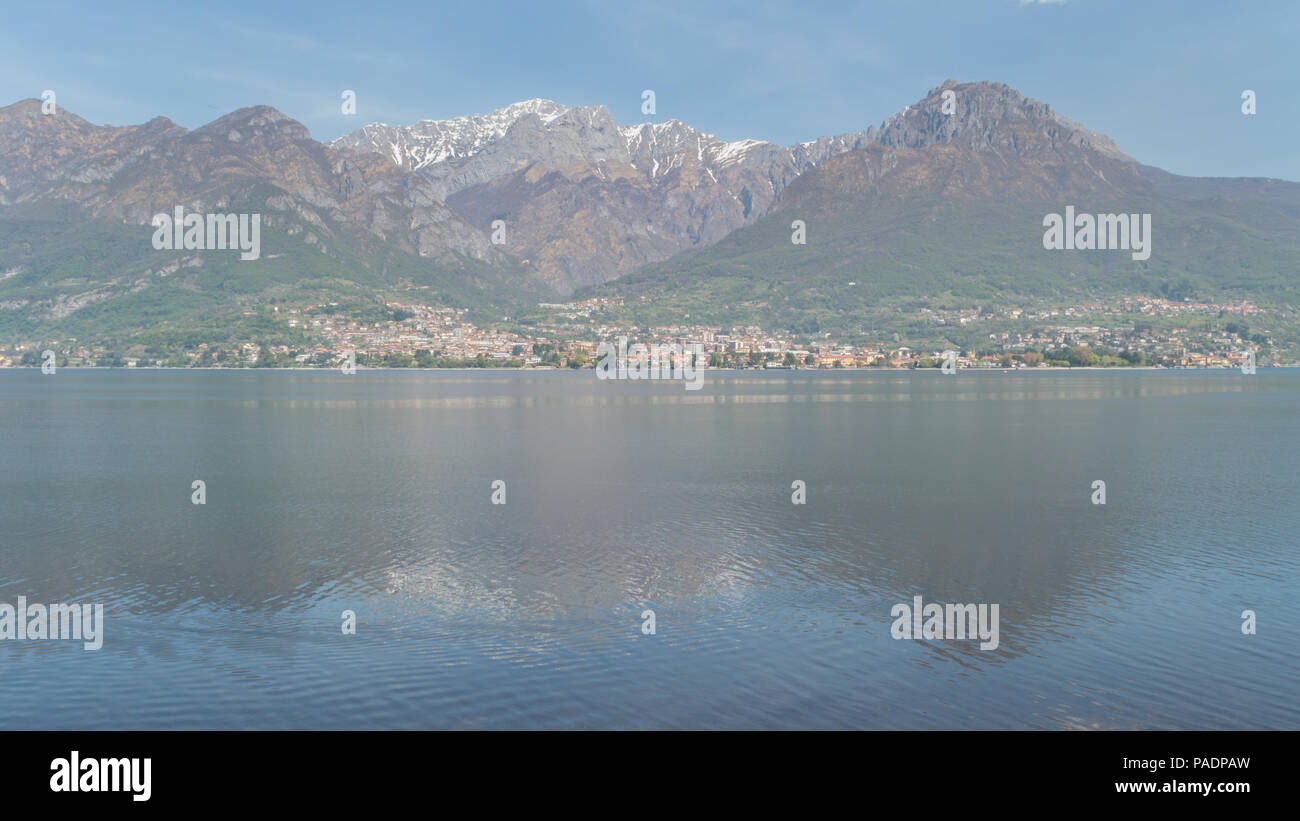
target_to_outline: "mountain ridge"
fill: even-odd
[[[1107,289],[1126,276],[1149,290],[1181,278],[1200,288],[1263,287],[1272,298],[1293,298],[1280,275],[1295,259],[1287,237],[1300,218],[1300,186],[1280,180],[1183,178],[1135,161],[1110,140],[1002,83],[945,81],[917,102],[865,129],[784,146],[753,139],[725,141],[678,120],[619,126],[605,106],[567,106],[537,97],[480,115],[401,126],[368,125],[328,143],[314,140],[305,126],[272,106],[246,106],[190,131],[162,116],[134,126],[97,126],[68,111],[45,116],[37,99],[0,108],[0,220],[13,223],[0,249],[0,331],[30,333],[51,323],[75,331],[84,305],[120,306],[125,317],[149,299],[170,306],[158,315],[179,323],[196,302],[178,287],[226,310],[272,293],[422,287],[425,299],[505,313],[524,302],[578,293],[638,294],[651,287],[682,293],[685,283],[731,282],[728,305],[745,286],[770,291],[771,271],[785,265],[804,293],[783,293],[784,307],[756,306],[753,315],[798,325],[812,315],[847,326],[863,317],[867,298],[892,298],[908,288],[931,294],[1002,294],[1008,298],[1069,290],[1097,271]],[[1066,205],[1156,210],[1160,246],[1177,252],[1128,275],[1111,261],[1042,257],[1036,218]],[[189,211],[264,210],[269,258],[236,270],[214,255],[154,252],[146,245],[150,218],[179,204]],[[55,214],[97,226],[86,233],[123,251],[112,260],[50,219]],[[810,218],[810,252],[791,256],[789,223]],[[828,305],[838,275],[871,284]],[[968,239],[964,249],[935,251],[934,232]],[[32,231],[61,243],[61,256],[33,249]]]

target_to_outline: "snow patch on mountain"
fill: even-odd
[[[434,164],[469,157],[503,138],[514,125],[525,117],[534,116],[544,124],[552,123],[569,112],[569,108],[550,100],[533,99],[514,103],[484,115],[463,116],[447,120],[424,119],[410,126],[393,126],[381,123],[373,123],[329,143],[330,147],[342,147],[384,154],[401,167],[418,171]]]

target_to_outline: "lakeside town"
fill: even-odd
[[[461,367],[578,368],[594,366],[598,344],[623,338],[647,344],[699,343],[713,368],[937,368],[950,345],[905,344],[898,334],[790,333],[753,326],[687,325],[637,326],[614,321],[624,307],[621,300],[591,299],[566,303],[540,303],[527,318],[507,318],[496,326],[475,325],[460,309],[395,301],[384,303],[381,316],[351,317],[346,306],[327,303],[244,311],[246,317],[263,317],[300,342],[211,344],[202,342],[176,352],[137,345],[122,351],[73,339],[32,341],[0,353],[0,367],[40,366],[51,349],[58,367],[280,367],[321,368],[351,361],[362,367]],[[1252,302],[1220,303],[1181,302],[1149,297],[1126,297],[1110,302],[1093,302],[1058,308],[977,308],[953,310],[920,307],[910,319],[934,330],[928,337],[945,337],[947,327],[967,331],[987,327],[988,333],[964,334],[981,341],[957,351],[958,368],[1103,367],[1241,367],[1248,351],[1259,354],[1259,364],[1274,364],[1275,339],[1251,330],[1252,319],[1267,313]]]

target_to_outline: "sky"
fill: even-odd
[[[727,140],[760,139],[786,144],[862,129],[917,101],[946,79],[1001,81],[1114,140],[1129,156],[1175,173],[1199,176],[1264,176],[1300,181],[1300,3],[1295,0],[1065,0],[947,0],[752,2],[652,0],[588,2],[358,2],[60,3],[56,0],[9,14],[0,32],[0,106],[53,90],[59,106],[98,124],[131,125],[162,115],[192,129],[244,106],[269,104],[307,125],[315,139],[332,139],[370,122],[401,124],[487,112],[519,100],[542,97],[568,105],[607,105],[620,125],[678,119]],[[655,91],[656,114],[642,115],[642,91]],[[357,114],[341,113],[341,95],[355,90]],[[1255,91],[1256,114],[1242,114],[1242,92]]]

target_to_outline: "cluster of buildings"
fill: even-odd
[[[1263,314],[1267,312],[1250,301],[1216,303],[1212,302],[1190,302],[1143,296],[1129,296],[1106,302],[1089,302],[1063,307],[1028,309],[1014,308],[919,309],[920,314],[936,325],[966,325],[977,322],[997,320],[1052,321],[1120,314],[1138,314],[1152,318],[1191,315],[1231,315],[1244,317]]]
[[[582,367],[594,364],[598,343],[623,338],[647,344],[700,343],[712,367],[804,368],[909,367],[933,365],[944,353],[939,350],[918,350],[894,341],[870,341],[835,333],[793,334],[750,325],[727,328],[683,323],[646,328],[612,323],[619,300],[593,299],[537,306],[539,316],[503,321],[508,328],[477,327],[461,309],[397,302],[351,309],[332,303],[272,307],[270,316],[306,344],[199,344],[195,349],[163,355],[137,348],[119,354],[73,340],[29,344],[0,355],[0,367],[30,364],[46,346],[59,352],[59,364],[135,367],[168,366],[331,366],[352,355],[363,364],[430,364],[431,357],[445,363],[537,367]],[[1210,322],[1210,317],[1248,317],[1266,312],[1251,303],[1190,303],[1140,296],[1048,309],[919,309],[919,316],[939,325],[999,321],[977,350],[960,351],[959,367],[1019,367],[1058,363],[1082,346],[1102,353],[1104,364],[1142,364],[1193,367],[1236,366],[1245,351],[1274,343],[1256,334],[1248,339],[1245,322]],[[1185,324],[1154,319],[1187,316]],[[1120,362],[1118,353],[1143,354]]]
[[[299,361],[316,360],[323,356],[340,356],[351,350],[374,361],[392,356],[414,356],[422,352],[455,360],[473,360],[483,357],[496,360],[519,359],[526,364],[539,364],[543,358],[534,353],[534,344],[552,342],[546,339],[529,338],[513,332],[477,327],[465,318],[463,310],[393,302],[385,306],[392,312],[390,317],[382,321],[367,323],[350,320],[345,315],[325,313],[322,308],[338,307],[336,303],[286,311],[288,327],[308,330],[319,342],[315,347],[296,356]]]

